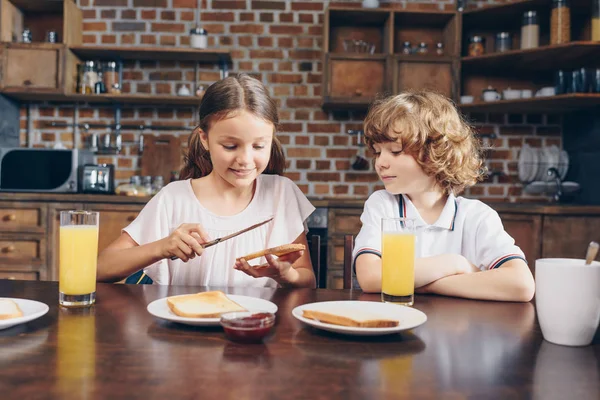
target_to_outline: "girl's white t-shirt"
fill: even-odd
[[[201,256],[188,261],[164,259],[145,268],[144,272],[158,284],[212,286],[277,287],[277,282],[270,278],[254,278],[233,268],[236,259],[250,253],[272,247],[290,243],[307,230],[305,220],[315,209],[298,187],[288,178],[276,175],[263,175],[257,178],[254,196],[249,205],[241,212],[232,216],[219,216],[205,208],[196,197],[191,184],[191,179],[173,182],[166,186],[150,200],[133,222],[124,229],[137,244],[142,245],[170,236],[171,232],[184,223],[198,223],[203,227],[211,240],[222,237],[272,217],[272,221],[255,229],[206,249]],[[263,264],[267,261],[264,257],[250,261],[251,265]]]

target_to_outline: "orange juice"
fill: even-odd
[[[96,292],[96,276],[99,230],[97,225],[70,225],[60,227],[60,244],[59,258],[60,262],[59,275],[59,291],[67,295],[84,295]]]
[[[414,293],[414,279],[415,247],[416,237],[414,233],[394,232],[386,232],[384,231],[382,235],[382,294],[394,297],[411,297],[410,303],[412,304],[412,297]]]

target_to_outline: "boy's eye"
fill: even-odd
[[[260,150],[258,149],[263,149],[266,147],[263,145],[255,145],[254,148]]]
[[[392,154],[395,155],[400,155],[402,152],[402,150],[398,151],[392,151]]]

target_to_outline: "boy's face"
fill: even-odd
[[[263,120],[245,111],[241,111],[233,116],[217,122],[211,127],[209,136],[204,132],[200,133],[203,146],[209,150],[214,172],[231,185],[235,187],[243,187],[251,185],[254,181],[266,168],[269,162],[273,137],[273,124]]]
[[[377,143],[373,145],[375,152],[375,168],[387,191],[393,194],[417,194],[433,190],[436,182],[434,178],[426,174],[412,155],[404,153],[401,144],[397,142],[386,142],[382,143]]]

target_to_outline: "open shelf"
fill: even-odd
[[[160,95],[148,94],[102,94],[96,95],[70,94],[31,92],[24,92],[18,91],[6,90],[0,93],[10,98],[21,101],[36,102],[48,101],[53,102],[83,103],[96,104],[146,105],[161,106],[188,106],[190,107],[199,106],[201,100],[199,97],[191,96]]]
[[[322,105],[323,109],[328,110],[367,110],[370,105],[376,98],[360,97],[325,97]]]
[[[475,9],[471,9],[463,11],[463,30],[478,29],[494,29],[505,26],[507,22],[511,24],[520,24],[522,14],[529,10],[535,10],[541,7],[550,8],[552,0],[516,0],[509,3],[498,4]]]
[[[556,45],[551,45],[525,50],[513,50],[501,53],[492,53],[474,57],[462,57],[462,67],[466,70],[477,70],[481,71],[485,69],[497,71],[499,70],[510,71],[518,70],[525,71],[555,70],[562,69],[569,69],[585,67],[595,67],[600,66],[600,42],[584,41],[579,41]]]
[[[209,49],[211,50],[201,49],[171,47],[117,46],[87,46],[70,46],[70,50],[81,59],[104,60],[163,60],[192,61],[210,63],[215,63],[221,61],[231,64],[231,55],[229,50]]]
[[[551,113],[559,113],[600,106],[600,94],[576,93],[574,94],[569,94],[544,97],[536,97],[525,99],[507,100],[503,100],[491,102],[477,102],[470,104],[461,104],[460,109],[464,112],[495,112],[502,113],[506,112],[527,113],[538,113],[542,112]]]

